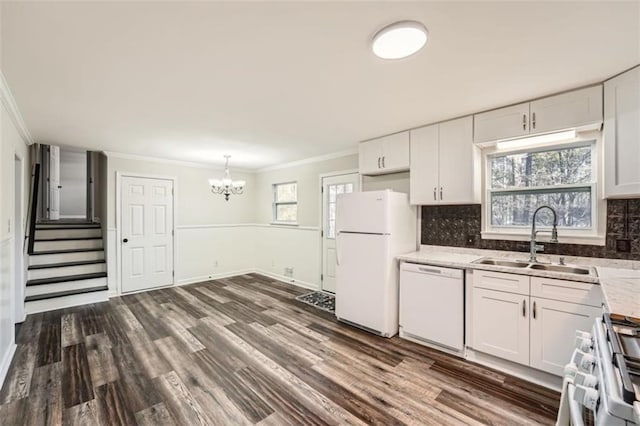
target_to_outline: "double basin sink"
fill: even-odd
[[[513,268],[517,268],[539,270],[584,275],[595,275],[595,268],[570,266],[566,265],[560,265],[533,263],[522,261],[514,261],[501,259],[485,258],[481,258],[471,263],[486,265],[500,266]]]

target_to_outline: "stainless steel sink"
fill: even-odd
[[[543,270],[575,274],[588,275],[592,274],[591,269],[587,268],[575,267],[571,266],[559,265],[537,264],[530,265],[530,269]]]
[[[595,269],[590,267],[581,267],[565,265],[549,264],[532,263],[524,261],[500,259],[494,258],[482,258],[472,262],[476,264],[487,265],[501,266],[515,268],[558,272],[570,274],[587,275],[597,276],[596,275]]]
[[[472,262],[478,264],[490,265],[510,267],[519,268],[526,268],[530,264],[526,262],[516,261],[512,261],[499,259],[483,258]]]

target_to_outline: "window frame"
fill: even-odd
[[[529,241],[531,225],[525,226],[500,226],[491,224],[491,196],[493,192],[504,193],[510,192],[525,193],[534,193],[553,188],[553,186],[506,189],[491,189],[491,173],[490,162],[493,157],[528,152],[541,152],[569,148],[591,146],[591,183],[578,184],[558,185],[558,189],[583,188],[590,188],[591,196],[591,228],[577,228],[559,227],[559,239],[561,243],[571,243],[597,245],[605,245],[605,234],[604,225],[606,221],[606,204],[601,194],[602,170],[601,160],[602,154],[601,132],[588,132],[573,139],[560,142],[548,143],[514,149],[498,149],[495,145],[482,150],[482,200],[481,235],[482,239],[493,239],[523,241]],[[541,234],[542,240],[548,238],[545,234]],[[547,229],[547,227],[542,227],[538,225],[538,229]]]
[[[278,182],[272,184],[272,223],[282,225],[298,225],[298,181],[287,181],[285,182]],[[290,185],[295,183],[295,201],[290,201],[282,202],[277,201],[277,187],[284,185]],[[279,205],[296,205],[296,219],[293,221],[278,220],[277,213],[277,209]]]

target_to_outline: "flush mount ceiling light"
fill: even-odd
[[[387,26],[378,31],[373,38],[372,47],[374,54],[383,59],[399,59],[407,57],[416,53],[426,44],[428,33],[427,29],[422,23],[415,21],[400,21]]]
[[[231,178],[229,168],[229,161],[230,155],[225,155],[225,167],[224,174],[222,179],[209,179],[209,183],[211,187],[211,192],[215,194],[220,194],[225,196],[225,200],[228,201],[231,194],[242,194],[245,186],[245,181],[241,180],[233,181]]]

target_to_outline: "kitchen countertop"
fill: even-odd
[[[513,260],[527,261],[528,253],[475,249],[441,246],[421,246],[419,251],[408,253],[396,257],[401,261],[462,269],[475,269],[568,280],[601,285],[607,307],[610,313],[631,317],[640,321],[640,262],[623,260],[565,256],[565,264],[572,266],[595,267],[598,276],[573,274],[568,273],[493,265],[476,264],[472,262],[485,257]],[[541,262],[558,264],[558,256],[539,254],[538,258]]]

